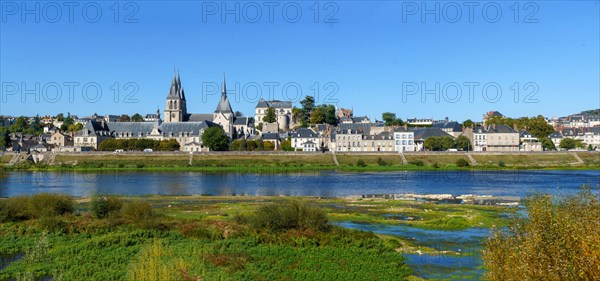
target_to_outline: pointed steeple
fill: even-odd
[[[178,92],[179,90],[179,85],[176,73],[174,71],[174,73],[171,86],[169,90],[168,98],[178,98],[179,94]]]
[[[219,102],[217,107],[215,111],[215,113],[219,112],[224,113],[233,113],[232,109],[227,97],[226,88],[225,74],[224,73],[224,78],[222,84],[222,94]]]

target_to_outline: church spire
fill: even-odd
[[[224,73],[224,78],[222,84],[222,94],[217,107],[215,111],[215,113],[221,112],[222,113],[233,113],[231,106],[227,97],[226,88],[225,74]]]
[[[224,75],[222,85],[222,96],[226,96],[226,84],[225,73],[222,75]]]

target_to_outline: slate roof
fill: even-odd
[[[300,128],[291,134],[292,138],[309,138],[318,137],[318,134],[314,131],[312,129],[306,128]]]
[[[275,108],[291,108],[292,106],[292,102],[290,101],[285,101],[275,100],[267,101],[263,99],[262,99],[260,100],[259,100],[257,106],[256,104],[256,108],[266,108],[270,107]]]
[[[262,139],[265,140],[277,140],[279,136],[278,133],[263,133],[262,135]]]
[[[194,122],[208,121],[212,121],[213,119],[213,114],[188,114],[187,119],[187,121]]]
[[[366,116],[361,116],[357,117],[352,117],[352,121],[356,123],[365,122],[363,121],[370,122],[370,119]]]
[[[218,104],[217,107],[214,112],[217,113],[219,112],[224,113],[233,113],[231,106],[227,97],[226,90],[226,85],[225,78],[222,83],[222,94]]]
[[[488,133],[486,134],[495,133],[519,133],[510,127],[505,125],[496,125],[494,129],[494,125],[490,125],[486,127],[484,126],[479,126],[474,128],[474,132],[477,133]]]
[[[350,129],[352,131],[361,132],[364,134],[370,134],[371,128],[374,125],[370,123],[357,123],[347,124],[341,123],[343,124],[338,124],[338,132],[346,132]]]
[[[133,137],[146,136],[152,132],[153,128],[157,126],[157,123],[153,122],[123,122],[105,123],[104,128],[100,122],[99,122],[92,121],[92,122],[87,123],[81,131],[77,133],[78,136],[82,136],[86,130],[92,135],[104,133],[108,135],[121,134],[119,133],[129,134]],[[181,133],[199,134],[200,130],[219,125],[209,121],[204,121],[200,122],[168,122],[162,123],[157,127],[162,134],[175,136]]]
[[[233,125],[248,125],[249,123],[249,118],[247,117],[236,117],[234,121]]]
[[[552,132],[551,134],[549,134],[548,138],[562,138],[562,134],[560,132],[556,131]]]
[[[462,132],[462,125],[455,121],[450,121],[452,122],[436,123],[435,123],[431,126],[434,128],[446,129],[450,129],[453,132]]]
[[[423,129],[418,129],[414,130],[414,139],[417,140],[424,140],[430,137],[443,137],[447,136],[451,137],[451,135],[438,128],[421,128]]]

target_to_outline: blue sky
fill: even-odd
[[[174,69],[179,69],[188,102],[188,111],[194,113],[213,112],[218,98],[213,86],[220,83],[225,72],[233,108],[252,116],[259,89],[264,98],[300,100],[300,96],[319,94],[317,101],[354,109],[355,114],[379,118],[383,111],[392,111],[402,118],[440,118],[480,120],[485,111],[496,110],[513,117],[537,115],[560,116],[600,107],[599,6],[597,1],[506,2],[481,2],[469,8],[469,2],[403,2],[381,1],[307,2],[215,2],[174,1],[122,2],[87,2],[71,7],[62,2],[4,2],[0,15],[0,78],[2,94],[0,113],[6,115],[56,114],[62,112],[84,116],[93,114],[152,113],[159,107],[162,113]]]

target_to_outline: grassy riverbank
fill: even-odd
[[[408,201],[376,199],[335,199],[297,198],[293,201],[279,197],[250,197],[160,196],[109,198],[109,201],[87,198],[77,198],[71,210],[67,206],[68,199],[52,200],[43,196],[36,199],[24,198],[0,199],[0,257],[13,257],[17,260],[5,266],[0,264],[0,280],[36,278],[51,276],[56,280],[123,280],[130,278],[149,280],[151,276],[166,280],[238,280],[243,279],[266,280],[362,280],[376,278],[380,280],[401,280],[409,277],[410,271],[404,264],[403,253],[436,253],[435,249],[420,245],[409,238],[375,234],[336,227],[336,222],[354,222],[368,224],[402,225],[426,229],[459,229],[502,225],[507,208],[457,205],[441,205]],[[104,208],[117,210],[98,218],[98,202],[105,202]],[[286,223],[294,210],[299,210],[302,219],[291,224]],[[16,214],[9,204],[20,206]]]
[[[53,160],[44,160],[36,164],[29,162],[22,162],[12,166],[3,165],[5,169],[12,170],[151,170],[178,171],[233,172],[267,173],[274,172],[295,172],[328,170],[351,171],[365,171],[374,172],[378,171],[459,170],[503,170],[526,169],[600,169],[600,152],[578,152],[576,158],[574,153],[489,154],[474,153],[472,156],[476,163],[472,163],[468,156],[462,153],[405,154],[406,164],[400,154],[336,154],[335,158],[331,153],[297,154],[220,154],[216,153],[206,154],[113,154],[109,153],[101,154],[57,154]],[[4,155],[1,159],[4,164],[9,162],[12,155]]]

